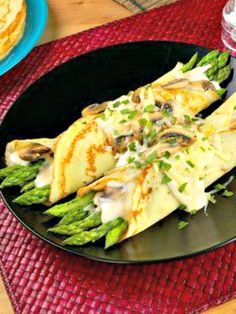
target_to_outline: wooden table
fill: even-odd
[[[46,30],[39,43],[43,43],[75,33],[87,29],[110,22],[114,20],[130,16],[132,14],[126,9],[112,0],[48,0],[49,10],[49,21]],[[0,280],[0,314],[12,314],[13,312],[10,302],[1,279]],[[204,313],[205,314],[236,314],[236,300],[222,305]]]

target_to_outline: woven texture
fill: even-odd
[[[144,265],[114,265],[96,262],[77,257],[56,249],[40,240],[22,227],[4,206],[0,204],[0,268],[16,313],[159,313],[197,313],[214,305],[219,304],[236,296],[236,244],[232,243],[209,253],[179,261],[158,264]],[[123,42],[145,40],[172,40],[198,44],[212,48],[223,48],[220,39],[220,23],[222,9],[226,0],[181,0],[169,6],[156,9],[94,29],[36,48],[27,58],[11,71],[0,78],[0,104],[1,116],[27,86],[49,70],[73,57],[97,48]]]
[[[115,0],[118,2],[129,9],[131,12],[136,13],[140,12],[165,5],[178,1],[176,0]]]

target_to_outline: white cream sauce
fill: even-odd
[[[128,217],[132,204],[132,194],[135,186],[134,182],[130,182],[125,184],[124,183],[111,181],[108,184],[109,187],[118,188],[123,188],[125,192],[121,194],[120,198],[113,199],[112,197],[107,198],[103,197],[98,193],[95,195],[94,202],[101,211],[101,217],[102,223],[106,223],[115,219],[119,217],[121,217],[125,219]]]
[[[30,162],[28,161],[26,161],[20,158],[17,152],[12,152],[10,155],[9,159],[10,161],[10,166],[16,165],[20,165],[25,166],[29,165]]]
[[[50,157],[46,159],[43,164],[34,182],[35,182],[35,186],[39,188],[47,185],[51,184],[53,177],[53,158]]]

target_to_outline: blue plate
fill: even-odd
[[[22,38],[15,48],[11,51],[9,55],[0,62],[0,75],[5,73],[21,61],[33,48],[36,44],[40,38],[45,28],[48,16],[48,11],[47,4],[46,0],[26,0],[27,11],[26,24],[23,36]]]

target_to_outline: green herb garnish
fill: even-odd
[[[128,163],[130,163],[134,162],[135,158],[136,157],[130,157],[132,156],[128,157]]]
[[[190,215],[195,215],[197,213],[197,209],[194,209],[190,211]]]
[[[127,100],[122,101],[123,104],[128,104],[129,102],[128,98]]]
[[[183,183],[179,188],[178,191],[181,193],[183,193],[187,185],[187,182]]]
[[[150,112],[154,111],[155,107],[155,105],[151,104],[149,105],[148,105],[144,108],[144,112]]]
[[[118,101],[116,102],[112,105],[114,109],[115,108],[116,108],[120,106],[122,104]]]
[[[156,159],[157,155],[156,151],[153,152],[147,156],[146,161],[148,163],[154,163],[152,162]]]
[[[130,114],[131,111],[127,108],[126,109],[122,109],[120,112],[123,114]]]
[[[168,184],[172,179],[165,174],[162,179],[161,184]]]
[[[136,109],[135,111],[131,111],[128,115],[128,119],[131,120],[132,119],[137,115],[138,111]]]
[[[171,165],[170,164],[165,162],[162,160],[161,160],[158,162],[158,166],[160,170],[167,171],[171,168]]]
[[[136,167],[136,168],[140,169],[142,167],[142,163],[139,161],[134,161],[134,163]]]
[[[234,193],[230,191],[226,190],[220,195],[227,197],[230,197],[234,195]]]
[[[170,155],[171,155],[169,151],[165,151],[163,155],[164,158],[169,159]]]
[[[118,122],[121,124],[123,124],[127,122],[127,120],[123,119]]]
[[[186,162],[190,167],[194,168],[195,166],[192,161],[188,160]]]
[[[216,184],[214,187],[215,189],[219,191],[224,190],[226,189],[225,185],[221,184]]]
[[[180,221],[178,224],[178,229],[180,230],[186,227],[189,223],[189,222],[184,221]]]
[[[140,126],[144,126],[143,127],[147,124],[147,120],[143,118],[139,120],[139,121]]]
[[[135,142],[131,142],[128,146],[129,150],[135,152],[136,150],[136,143]]]

